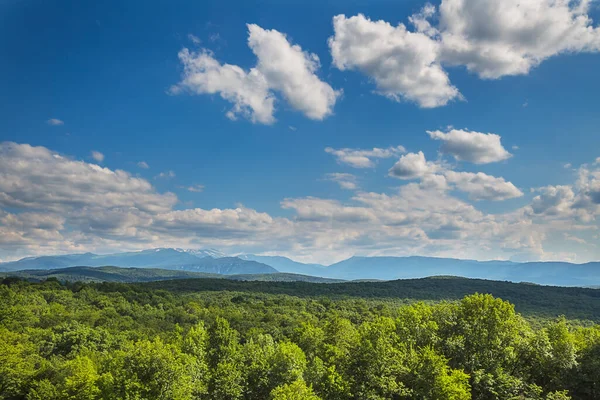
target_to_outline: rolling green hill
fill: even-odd
[[[231,280],[198,279],[174,280],[167,282],[143,284],[145,287],[158,288],[176,292],[228,291],[240,292],[282,294],[300,297],[361,298],[397,299],[430,301],[455,300],[474,293],[487,293],[512,302],[518,311],[524,314],[548,317],[563,315],[571,319],[590,320],[600,322],[600,289],[546,286],[525,283],[517,283],[441,276],[428,278],[373,282],[345,282],[327,285],[304,282],[267,282],[261,281],[243,282]]]

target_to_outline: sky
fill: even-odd
[[[440,2],[375,0],[201,1],[64,1],[3,0],[0,6],[0,262],[44,254],[132,251],[157,247],[214,248],[230,254],[247,253],[284,255],[300,261],[331,263],[356,255],[417,255],[480,259],[592,261],[600,259],[600,24],[600,1],[535,0],[444,0]]]

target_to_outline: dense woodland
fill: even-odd
[[[471,294],[459,300],[416,302],[391,298],[327,297],[318,294],[297,296],[248,290],[182,290],[203,285],[194,281],[145,284],[104,284],[63,283],[51,279],[41,284],[6,278],[0,286],[0,399],[276,399],[600,399],[600,325],[561,318],[518,314],[511,303],[487,294]],[[318,288],[332,286],[325,284],[304,284]],[[257,282],[235,282],[241,287]]]

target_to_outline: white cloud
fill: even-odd
[[[186,188],[189,192],[193,192],[198,193],[203,191],[204,190],[204,186],[202,185],[196,184],[186,187]]]
[[[403,155],[389,171],[389,175],[401,179],[412,179],[421,178],[427,175],[433,174],[441,170],[441,166],[439,164],[432,162],[426,160],[423,152],[419,151],[418,153],[410,153]]]
[[[353,190],[357,189],[358,187],[356,180],[357,180],[355,175],[347,173],[329,173],[325,175],[325,179],[329,181],[336,182],[342,189]]]
[[[52,118],[46,121],[48,125],[55,126],[59,126],[64,125],[64,122],[62,120],[54,118]]]
[[[575,194],[571,186],[563,185],[559,185],[557,186],[549,186],[537,189],[541,194],[534,197],[531,204],[531,209],[535,214],[558,215],[572,214],[572,206],[575,198]]]
[[[328,40],[334,65],[341,70],[358,70],[372,79],[375,83],[378,93],[397,101],[405,100],[417,103],[420,107],[429,108],[443,106],[452,100],[461,97],[458,89],[451,84],[447,74],[438,61],[440,47],[438,42],[422,32],[410,32],[403,23],[394,26],[382,20],[373,21],[361,14],[348,18],[344,14],[333,17],[334,35]],[[415,16],[412,22],[420,29],[425,29],[425,15],[429,15],[430,9],[426,9],[424,15]]]
[[[592,21],[587,14],[591,2],[587,0],[576,1],[566,0],[507,0],[500,3],[493,0],[442,0],[439,12],[439,27],[442,45],[441,60],[449,64],[466,66],[468,70],[477,74],[482,78],[489,78],[493,79],[508,75],[527,74],[531,69],[550,57],[563,53],[586,52],[600,52],[600,29],[592,27]]]
[[[505,181],[504,178],[491,176],[481,172],[476,173],[464,172],[446,171],[444,174],[448,182],[454,184],[458,190],[468,193],[471,200],[485,200],[500,201],[523,196],[522,192],[510,182]]]
[[[600,51],[600,29],[588,16],[591,0],[509,0],[500,2],[492,0],[442,0],[438,10],[428,3],[420,12],[408,17],[415,30],[410,30],[402,23],[395,26],[383,20],[373,21],[361,14],[350,17],[338,15],[333,18],[334,34],[329,40],[329,44],[334,66],[341,70],[358,70],[374,81],[377,92],[394,100],[408,100],[426,108],[444,106],[453,100],[462,98],[458,89],[451,84],[444,66],[463,66],[483,79],[496,79],[504,76],[525,74],[545,60],[558,54]]]
[[[340,93],[317,77],[316,72],[320,66],[319,57],[315,54],[304,52],[300,46],[290,44],[285,35],[275,30],[266,30],[254,24],[248,24],[249,33],[248,44],[256,56],[258,61],[256,68],[265,78],[270,89],[280,92],[290,105],[295,109],[302,112],[309,118],[317,120],[322,120],[333,112],[333,108]]]
[[[478,164],[484,164],[501,161],[510,158],[512,155],[501,145],[501,136],[491,133],[483,133],[465,130],[451,129],[446,133],[437,130],[435,131],[426,131],[432,139],[439,140],[443,142],[441,149],[444,152],[452,155],[457,160],[462,161],[466,161]]]
[[[389,158],[407,152],[403,146],[397,146],[396,147],[365,149],[353,149],[349,148],[335,149],[328,146],[325,150],[326,152],[333,155],[340,164],[345,164],[355,168],[371,168],[375,166],[375,159]]]
[[[147,181],[134,177],[122,170],[112,170],[81,161],[73,160],[42,147],[34,147],[27,144],[0,143],[0,206],[29,209],[54,210],[58,212],[89,207],[117,207],[124,208],[133,207],[143,210],[154,211],[170,209],[176,201],[175,195],[169,194],[158,194]]]
[[[242,207],[234,209],[217,209],[205,210],[200,208],[171,211],[167,213],[156,215],[154,222],[154,227],[161,231],[165,231],[171,233],[179,231],[184,235],[193,230],[197,235],[203,235],[223,234],[227,237],[241,235],[245,233],[256,233],[259,231],[266,231],[273,226],[275,220],[266,213],[260,213],[254,210]]]
[[[557,220],[578,220],[584,222],[590,222],[595,221],[600,211],[600,168],[592,167],[585,164],[578,169],[578,177],[576,181],[573,185],[564,185],[548,186],[536,189],[540,194],[534,197],[527,211],[532,215],[540,216]]]
[[[427,161],[422,151],[403,155],[389,171],[389,176],[405,180],[420,179],[420,187],[438,190],[458,190],[469,194],[470,200],[490,200],[499,201],[522,196],[522,192],[510,182],[501,177],[494,177],[481,172],[476,173],[468,172],[459,172],[451,170],[441,162]]]
[[[149,165],[145,161],[141,161],[137,163],[137,166],[144,169],[149,169]]]
[[[344,223],[356,223],[356,222],[373,220],[375,217],[372,211],[363,207],[345,206],[335,200],[307,197],[298,199],[285,199],[281,204],[282,208],[287,209],[294,209],[296,213],[297,218],[303,221],[334,221]]]
[[[225,114],[231,119],[236,119],[240,114],[254,122],[269,124],[274,123],[274,96],[270,91],[265,78],[259,71],[254,68],[247,72],[235,65],[221,64],[214,58],[210,52],[204,51],[198,53],[192,52],[184,48],[179,54],[179,58],[184,66],[184,71],[181,82],[171,88],[171,93],[177,94],[183,90],[196,94],[218,94],[235,106]]]
[[[103,153],[96,151],[92,151],[91,153],[91,157],[96,161],[102,163],[105,157]]]
[[[177,94],[184,90],[197,94],[217,94],[235,105],[226,115],[229,119],[235,119],[240,115],[254,122],[269,124],[275,122],[275,96],[273,92],[278,92],[285,98],[288,104],[311,119],[321,120],[330,115],[338,97],[341,93],[319,79],[316,73],[321,65],[316,54],[304,52],[300,46],[291,44],[285,35],[275,30],[266,30],[254,24],[248,24],[249,33],[248,44],[257,58],[256,66],[247,71],[236,65],[220,64],[207,49],[196,53],[184,48],[179,54],[179,59],[185,67],[181,82],[170,89],[171,94]]]
[[[187,35],[188,39],[193,43],[197,45],[201,43],[200,37],[199,39],[196,35],[190,33],[190,34]]]

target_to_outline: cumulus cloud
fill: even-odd
[[[333,108],[341,92],[335,90],[328,84],[319,79],[316,74],[320,67],[318,55],[303,51],[300,46],[291,44],[283,33],[275,30],[266,30],[255,24],[248,24],[249,35],[248,44],[257,58],[256,66],[247,71],[236,65],[222,64],[206,49],[194,53],[184,48],[179,54],[179,58],[185,68],[181,82],[170,89],[171,94],[177,94],[184,90],[196,94],[217,94],[234,105],[226,114],[231,120],[241,116],[258,123],[269,124],[275,122],[275,92],[280,93],[291,107],[313,120],[322,120],[333,113]]]
[[[592,166],[584,164],[577,171],[578,177],[575,183],[571,185],[551,185],[535,189],[539,194],[534,197],[530,205],[527,209],[530,214],[543,217],[560,220],[575,219],[585,222],[589,222],[594,221],[600,212],[600,169],[594,163]]]
[[[600,51],[600,28],[592,26],[592,20],[587,14],[591,2],[587,0],[572,1],[568,0],[509,0],[499,3],[492,0],[442,0],[439,11],[439,29],[441,37],[441,51],[440,58],[443,62],[453,65],[464,65],[467,69],[483,78],[495,79],[508,75],[527,74],[531,69],[550,57],[564,53]]]
[[[593,210],[595,213],[600,207],[600,168],[595,166],[598,164],[595,162],[593,167],[586,165],[581,166],[578,172],[578,177],[575,186],[579,193],[579,197],[576,202],[575,206],[582,209]]]
[[[412,179],[421,178],[427,175],[429,175],[441,170],[441,166],[439,164],[425,160],[424,152],[420,151],[417,153],[410,153],[403,155],[389,171],[389,175],[401,179]]]
[[[171,94],[177,94],[184,90],[197,94],[218,94],[224,99],[233,104],[233,108],[226,113],[227,117],[234,120],[240,115],[254,122],[269,124],[275,122],[274,114],[274,96],[270,91],[266,79],[256,68],[246,71],[236,65],[222,64],[213,57],[212,53],[205,50],[198,52],[190,52],[187,48],[179,51],[179,58],[184,67],[184,71],[181,82],[171,88]]]
[[[270,88],[281,93],[290,105],[295,109],[302,112],[309,118],[317,120],[322,120],[333,112],[333,107],[340,93],[318,78],[316,74],[320,66],[319,57],[315,54],[304,52],[300,46],[290,44],[285,35],[275,30],[266,30],[254,24],[248,24],[249,34],[248,44],[256,56],[258,61],[256,68],[265,78]]]
[[[402,156],[388,172],[390,176],[405,180],[420,179],[420,187],[441,190],[458,190],[467,193],[472,200],[487,200],[500,201],[522,196],[522,192],[510,182],[501,177],[496,177],[483,173],[461,172],[453,171],[441,162],[427,161],[423,152],[409,153]]]
[[[5,207],[62,211],[91,206],[106,207],[134,207],[142,210],[155,211],[170,209],[177,200],[173,194],[158,194],[147,181],[134,177],[122,170],[111,170],[97,165],[71,159],[51,151],[46,148],[8,142],[0,143],[0,205]]]
[[[455,185],[456,189],[468,193],[471,200],[485,200],[500,201],[523,196],[523,192],[516,187],[510,182],[506,182],[504,178],[491,176],[481,172],[476,173],[464,172],[447,171],[443,174],[448,182]]]
[[[358,70],[373,80],[379,93],[396,101],[405,100],[417,103],[420,107],[429,108],[443,106],[452,100],[461,97],[458,89],[451,84],[448,76],[438,61],[440,49],[439,43],[423,32],[410,32],[403,23],[394,26],[382,20],[373,21],[361,14],[347,18],[344,14],[333,17],[334,35],[328,40],[334,65],[341,70]],[[425,16],[419,16],[413,20],[419,29],[424,29]],[[425,15],[431,12],[429,8]]]
[[[456,160],[471,162],[477,164],[484,164],[501,161],[510,158],[512,155],[501,145],[501,136],[491,133],[483,133],[472,131],[456,129],[452,129],[445,133],[439,130],[433,131],[426,131],[433,140],[439,140],[443,142],[441,149],[444,152],[452,155]]]
[[[2,258],[58,252],[106,251],[146,248],[150,246],[179,246],[186,243],[218,244],[224,245],[233,240],[238,245],[267,241],[266,236],[274,234],[281,238],[285,237],[286,222],[246,208],[204,210],[200,208],[185,210],[173,210],[179,199],[172,193],[160,193],[147,181],[120,170],[111,170],[94,164],[72,159],[43,147],[6,142],[0,144],[0,251]],[[194,184],[193,189],[197,190],[199,186]]]
[[[325,179],[329,181],[336,182],[342,189],[353,190],[357,189],[358,187],[356,180],[357,180],[355,175],[347,173],[329,173],[325,175]]]
[[[103,153],[97,151],[93,151],[91,152],[91,156],[95,161],[99,162],[103,162],[103,161],[105,157]]]
[[[49,125],[54,126],[59,126],[64,125],[64,122],[62,120],[54,118],[52,118],[48,120],[45,122]]]
[[[356,168],[371,168],[375,166],[375,159],[389,158],[407,152],[403,146],[396,146],[396,147],[365,149],[354,149],[348,148],[336,149],[329,147],[325,149],[326,152],[333,155],[340,164],[344,164]]]
[[[548,58],[561,54],[600,51],[600,29],[588,15],[591,0],[509,0],[501,2],[490,0],[442,0],[438,10],[428,3],[420,12],[409,17],[413,31],[401,23],[395,26],[383,20],[373,21],[361,14],[350,17],[338,15],[333,18],[334,35],[328,40],[334,66],[341,70],[357,70],[374,81],[377,92],[394,100],[406,100],[417,103],[420,107],[429,108],[447,105],[451,101],[462,97],[457,88],[451,84],[444,66],[463,66],[483,79],[496,79],[504,76],[525,74]]]

